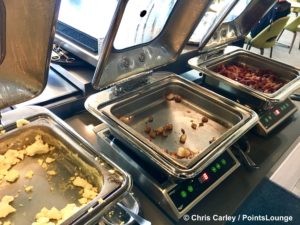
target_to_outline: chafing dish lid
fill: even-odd
[[[29,100],[40,94],[46,85],[50,60],[50,56],[52,48],[52,43],[55,31],[54,26],[57,19],[60,0],[50,0],[46,1],[34,0],[0,0],[0,110],[7,107]]]
[[[205,39],[198,39],[201,37],[206,35],[206,27],[210,28],[210,25],[217,15],[218,11],[212,12],[206,15],[207,19],[200,22],[197,28],[191,38],[189,42],[199,44],[199,48],[209,49],[213,49],[219,46],[228,44],[241,39],[245,37],[250,31],[254,25],[258,23],[263,16],[270,8],[276,1],[272,0],[244,0],[238,2],[232,9],[229,14],[219,26],[213,34],[209,40]],[[223,1],[223,2],[216,4],[218,8],[226,7],[227,0]]]
[[[213,1],[209,0],[205,0],[201,1],[197,0],[154,0],[146,0],[142,1],[134,0],[119,0],[117,7],[107,34],[103,42],[97,67],[94,75],[93,82],[94,88],[99,90],[110,86],[119,81],[130,77],[134,75],[160,67],[176,60],[199,22],[208,10]],[[215,30],[225,17],[231,8],[227,7],[222,13],[222,16],[212,24],[211,28],[205,38],[208,41]],[[207,42],[203,40],[204,45]]]

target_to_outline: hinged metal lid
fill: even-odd
[[[176,59],[183,49],[186,43],[199,22],[210,8],[212,0],[150,0],[119,0],[118,5],[113,18],[108,32],[103,43],[101,52],[93,80],[94,89],[102,89],[133,75],[154,69],[170,63]],[[237,0],[233,1],[229,1],[214,22],[202,41],[203,47],[230,10],[236,4]]]
[[[52,43],[55,31],[54,26],[57,20],[60,0],[49,0],[45,1],[37,0],[0,0],[0,110],[7,107],[26,101],[40,94],[46,85],[52,47]]]
[[[208,42],[204,40],[206,45],[203,49],[208,50],[214,49],[219,46],[226,45],[233,42],[244,38],[259,21],[275,2],[275,0],[263,0],[265,1],[257,0],[240,0],[225,19],[223,23],[218,27]],[[206,34],[206,27],[210,27],[214,18],[216,16],[214,11],[211,16],[205,21],[200,23],[192,37],[190,41],[194,42],[198,42],[200,47],[203,48],[203,39],[198,39]]]

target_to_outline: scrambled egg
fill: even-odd
[[[82,197],[83,198],[79,199],[80,204],[85,204],[93,199],[98,195],[98,191],[96,187],[94,187],[86,180],[82,178],[77,176],[73,181],[73,185],[79,187],[83,188]]]
[[[30,179],[32,179],[34,172],[31,170],[27,172],[25,176],[25,178]]]
[[[0,155],[0,185],[4,179],[5,180],[9,182],[14,182],[19,176],[18,172],[14,170],[10,171],[8,170],[12,169],[10,168],[19,162],[24,159],[24,151],[20,150],[21,151],[9,149],[4,155]]]
[[[2,223],[0,220],[0,225],[11,225],[13,224],[9,221],[6,221]]]
[[[35,222],[31,225],[52,225],[59,224],[61,223],[72,215],[81,208],[79,207],[74,204],[67,204],[63,209],[59,210],[53,206],[50,210],[46,208],[43,208],[36,216],[36,222]]]
[[[32,144],[26,147],[25,151],[27,156],[32,156],[36,155],[45,154],[55,149],[53,148],[55,147],[50,147],[48,144],[43,142],[42,137],[41,135],[37,135],[35,138],[35,142]]]
[[[19,128],[26,125],[30,123],[28,120],[24,119],[20,119],[16,121],[16,125],[18,129]]]
[[[53,176],[57,175],[57,172],[53,170],[49,170],[51,171],[47,171],[47,173],[48,175]]]
[[[45,161],[47,161],[45,162],[49,164],[55,161],[55,159],[50,157],[47,157]]]
[[[30,193],[28,192],[32,192],[33,188],[33,186],[24,186],[25,192]]]
[[[17,170],[11,169],[13,170],[9,170],[6,175],[5,178],[6,181],[12,183],[14,182],[19,178],[20,174]]]
[[[4,218],[8,215],[16,211],[16,209],[9,204],[14,200],[14,197],[12,196],[4,196],[1,201],[0,204],[0,218]]]

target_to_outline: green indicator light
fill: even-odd
[[[217,162],[216,167],[217,169],[221,169],[221,165],[218,163]]]
[[[214,167],[212,167],[211,170],[213,173],[216,173],[217,171],[218,170]]]
[[[227,163],[225,159],[222,159],[221,162],[221,164],[226,165]]]
[[[270,116],[267,117],[269,118],[267,119],[272,120],[272,117]]]
[[[190,193],[194,191],[194,189],[192,185],[189,185],[187,189],[188,189],[188,193],[189,191]]]
[[[287,103],[284,105],[287,107],[289,107],[289,104]]]
[[[186,198],[187,196],[187,192],[185,191],[181,191],[180,194],[182,198]]]
[[[268,118],[263,119],[266,121],[264,122],[269,122]]]

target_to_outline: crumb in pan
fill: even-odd
[[[169,102],[170,101],[174,100],[175,97],[173,93],[168,93],[170,94],[167,94],[166,98]]]
[[[203,123],[207,123],[208,122],[208,118],[204,116],[203,118],[202,116],[202,121]]]
[[[25,192],[28,193],[32,192],[33,188],[33,186],[29,185],[28,186],[24,186]]]
[[[182,101],[182,97],[179,95],[175,95],[175,99],[174,97],[175,102],[180,103]]]
[[[32,170],[28,171],[25,175],[25,178],[28,179],[32,179],[34,172]]]
[[[216,139],[216,137],[212,137],[212,138],[209,142],[209,144],[212,144]]]
[[[131,120],[131,117],[129,116],[122,116],[119,118],[123,123],[128,124],[129,124]]]
[[[197,128],[197,124],[196,123],[192,123],[191,125],[192,129],[196,130],[195,129]]]
[[[181,129],[182,135],[180,137],[180,141],[179,139],[180,143],[184,144],[186,142],[187,136],[184,129]]]

